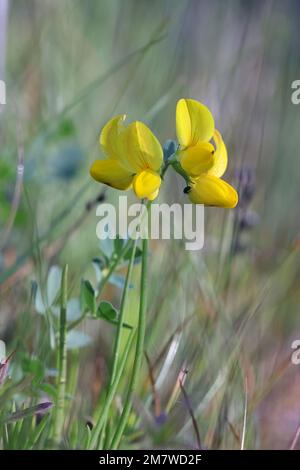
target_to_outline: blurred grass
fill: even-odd
[[[150,259],[151,271],[146,348],[151,363],[156,365],[153,371],[162,412],[168,408],[166,426],[158,426],[153,418],[153,397],[145,362],[140,398],[136,397],[135,410],[126,445],[144,446],[195,446],[195,437],[190,415],[180,393],[173,393],[181,368],[189,368],[185,384],[198,424],[202,441],[206,447],[237,448],[241,445],[246,383],[249,405],[245,439],[245,448],[286,447],[291,443],[300,419],[300,407],[294,391],[299,385],[299,371],[288,363],[283,381],[277,368],[290,353],[291,340],[299,337],[299,245],[293,243],[299,233],[298,201],[299,157],[299,108],[291,103],[291,82],[299,77],[298,28],[299,6],[297,1],[215,1],[143,0],[44,1],[10,1],[7,46],[6,77],[9,105],[1,112],[0,187],[0,224],[4,227],[9,211],[16,173],[18,124],[21,128],[25,155],[24,191],[14,227],[1,258],[1,307],[0,334],[11,349],[17,348],[13,377],[16,381],[23,376],[21,353],[40,358],[50,369],[51,363],[46,325],[28,302],[31,280],[44,281],[49,265],[69,263],[72,295],[78,295],[80,277],[94,278],[90,260],[100,252],[95,234],[96,219],[93,209],[78,227],[87,202],[95,198],[102,188],[88,178],[89,164],[100,155],[97,141],[100,128],[109,117],[120,112],[128,113],[130,119],[141,119],[151,126],[162,142],[175,136],[175,102],[183,96],[199,99],[212,109],[229,149],[229,170],[225,178],[234,182],[234,172],[242,166],[252,169],[255,179],[255,189],[250,208],[258,214],[260,221],[247,235],[243,252],[232,254],[234,213],[212,208],[206,209],[205,248],[201,253],[185,252],[179,242],[153,242]],[[107,325],[94,333],[94,322],[85,321],[84,330],[95,335],[92,348],[80,352],[79,384],[74,404],[80,426],[91,413],[90,404],[106,381],[114,329]],[[158,201],[184,201],[182,182],[167,174],[166,186]],[[126,321],[135,324],[138,294],[133,288]],[[103,296],[117,304],[121,291],[109,285]],[[116,202],[116,195],[110,190],[105,194],[109,201]],[[57,250],[48,250],[61,236],[62,241]],[[142,436],[135,442],[136,430],[142,430]],[[120,390],[126,385],[126,373]]]

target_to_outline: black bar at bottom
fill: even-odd
[[[89,451],[81,450],[23,451],[6,451],[0,451],[0,469],[6,463],[10,464],[15,463],[22,467],[29,465],[30,469],[39,468],[44,464],[59,463],[82,465],[86,468],[97,468],[104,465],[117,466],[123,468],[136,468],[137,466],[158,465],[192,465],[207,466],[212,465],[253,464],[258,463],[271,465],[272,463],[277,464],[291,465],[300,463],[300,451],[201,451],[173,450],[119,451]]]

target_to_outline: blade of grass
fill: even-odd
[[[107,419],[109,408],[115,395],[116,391],[126,364],[127,359],[131,348],[132,343],[136,333],[135,332],[131,332],[127,341],[119,368],[118,368],[116,376],[114,381],[109,389],[107,397],[105,401],[104,407],[102,411],[101,416],[94,429],[91,433],[91,436],[87,448],[92,449],[96,446],[99,438],[99,435]]]
[[[123,410],[113,438],[111,444],[110,449],[118,449],[132,406],[132,397],[136,389],[143,356],[144,341],[145,333],[146,320],[145,316],[146,312],[147,298],[146,296],[147,290],[148,243],[148,239],[144,238],[142,245],[142,268],[141,277],[140,294],[139,317],[137,329],[137,337],[135,354],[131,379]]]
[[[53,221],[51,225],[47,231],[36,240],[36,242],[31,245],[30,249],[26,250],[17,260],[16,263],[0,275],[0,284],[2,284],[19,269],[34,252],[37,246],[48,240],[47,239],[51,236],[53,232],[60,224],[60,223],[65,221],[65,217],[70,214],[70,211],[75,208],[76,203],[81,200],[82,195],[86,192],[90,185],[90,181],[87,181],[79,190],[75,195],[70,202],[58,215]]]
[[[140,55],[144,55],[146,53],[154,46],[158,44],[162,41],[167,37],[167,33],[163,34],[160,34],[156,37],[152,37],[157,34],[155,30],[155,33],[151,35],[151,39],[143,46],[137,49],[130,53],[115,64],[111,67],[103,74],[97,78],[79,92],[77,98],[63,108],[55,117],[51,122],[52,126],[57,125],[58,121],[62,118],[85,99],[96,89],[110,79],[114,74],[118,72],[131,61]],[[51,125],[45,123],[40,127],[47,128],[47,134],[51,129]]]
[[[122,295],[120,310],[120,314],[118,320],[117,330],[115,343],[114,347],[113,358],[112,370],[109,384],[108,389],[108,396],[105,405],[105,410],[107,407],[108,397],[111,397],[111,401],[113,397],[110,392],[116,377],[117,369],[119,361],[120,350],[121,346],[121,335],[123,327],[124,321],[125,312],[130,284],[134,263],[137,244],[137,239],[134,239],[132,249],[131,255],[129,263],[125,280],[125,283]],[[103,419],[103,413],[101,419],[98,421],[91,439],[91,445],[95,446],[103,427],[105,428],[107,416],[107,412]],[[119,258],[113,264],[107,275],[106,282],[118,264]],[[127,242],[124,249],[127,251],[128,246]]]
[[[61,290],[60,324],[58,358],[58,381],[57,388],[58,386],[57,405],[54,426],[54,443],[57,448],[60,444],[62,439],[64,422],[65,398],[66,387],[67,365],[66,333],[67,329],[66,315],[67,305],[67,288],[68,268],[68,264],[64,268],[62,275]]]
[[[30,437],[29,446],[30,447],[27,448],[32,449],[37,445],[40,438],[42,434],[45,429],[47,424],[49,424],[50,417],[49,415],[45,415],[42,419],[40,423],[35,427],[35,429]]]
[[[182,378],[179,378],[179,383],[181,391],[183,395],[186,406],[191,417],[196,438],[197,444],[197,449],[200,450],[202,449],[200,434],[198,424],[194,414],[192,406],[188,395],[185,389]]]

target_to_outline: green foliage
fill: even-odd
[[[295,438],[298,392],[295,382],[296,367],[290,365],[291,341],[299,330],[299,226],[298,209],[299,177],[299,106],[291,105],[290,86],[300,73],[295,46],[298,40],[296,1],[282,8],[279,2],[193,2],[178,0],[149,1],[129,0],[74,2],[52,2],[37,2],[32,2],[30,15],[26,2],[10,2],[5,73],[10,99],[0,115],[0,238],[9,227],[9,236],[0,253],[0,449],[107,448],[114,442],[122,448],[197,448],[197,426],[204,448],[226,449],[253,448],[290,448]],[[151,127],[162,141],[174,131],[175,101],[192,95],[211,106],[228,148],[230,182],[242,167],[250,167],[255,179],[250,203],[231,212],[208,208],[205,212],[205,249],[200,253],[185,252],[179,241],[155,241],[151,244],[145,343],[141,373],[132,394],[129,389],[136,350],[142,250],[130,240],[96,240],[96,197],[117,205],[116,193],[89,180],[88,169],[92,161],[103,156],[97,140],[101,126],[112,116],[127,111],[129,120],[139,118]],[[158,202],[186,201],[180,181],[166,173]],[[20,149],[24,154],[25,169],[21,196],[11,228],[8,224],[12,213]],[[164,159],[170,165],[176,148],[176,140],[165,142]],[[65,390],[59,389],[62,351],[67,361]],[[68,286],[62,297],[62,265],[69,264]],[[63,406],[55,443],[53,438],[58,400]],[[236,179],[240,194],[249,197],[249,188]],[[38,406],[46,401],[54,405],[40,414]],[[62,298],[66,300],[62,323]],[[127,276],[132,259],[132,274]],[[237,239],[242,226],[244,235]]]
[[[89,312],[94,315],[96,309],[96,305],[95,292],[90,282],[86,280],[82,280],[81,284],[80,295],[80,301],[81,309],[84,313]]]
[[[116,321],[118,316],[118,312],[117,311],[110,302],[105,301],[101,301],[99,305],[97,310],[96,315],[99,318],[103,318],[112,323]]]

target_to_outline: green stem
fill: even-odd
[[[68,266],[67,264],[64,268],[62,275],[61,288],[60,322],[59,340],[58,357],[58,380],[57,389],[58,387],[56,410],[54,426],[54,440],[55,446],[59,446],[62,439],[64,422],[65,398],[66,386],[67,364],[66,332],[67,330],[66,314],[67,308],[67,288]]]
[[[180,162],[175,160],[175,161],[171,163],[171,165],[175,171],[179,174],[185,179],[187,187],[188,186],[192,183],[189,176],[183,169],[180,163]]]
[[[127,423],[132,404],[132,397],[136,390],[143,356],[144,343],[146,320],[146,309],[147,275],[148,239],[143,239],[142,252],[142,266],[140,290],[139,319],[138,319],[136,347],[132,374],[126,399],[122,413],[110,447],[113,450],[118,448],[121,439],[126,425]]]
[[[121,340],[121,335],[123,327],[125,314],[125,310],[129,289],[130,282],[132,274],[136,251],[137,242],[136,238],[133,242],[132,252],[129,263],[123,291],[122,296],[120,308],[120,312],[118,320],[117,331],[115,343],[114,348],[112,369],[110,381],[110,386],[114,382],[118,365],[120,352]]]
[[[123,329],[124,323],[125,310],[129,289],[130,281],[134,264],[137,242],[137,240],[134,240],[133,243],[131,255],[127,271],[121,302],[117,328],[116,338],[114,346],[112,369],[110,380],[108,387],[108,391],[107,396],[104,403],[104,410],[102,410],[100,419],[98,419],[97,423],[93,432],[90,444],[92,448],[96,445],[99,439],[100,432],[101,432],[103,427],[105,427],[108,414],[108,408],[113,398],[114,394],[111,393],[116,376],[119,360],[121,345],[122,327]]]
[[[96,447],[99,437],[99,435],[106,423],[108,416],[109,408],[115,395],[118,386],[131,348],[132,342],[135,336],[135,332],[130,332],[130,335],[128,339],[125,347],[124,352],[120,366],[118,369],[115,380],[109,389],[105,402],[104,408],[102,411],[100,418],[95,427],[92,434],[89,445],[88,449],[93,449]]]

